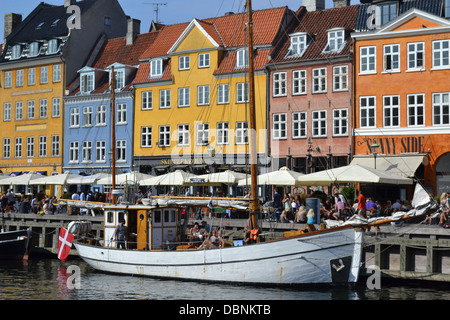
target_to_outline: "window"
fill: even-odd
[[[209,124],[207,123],[197,123],[197,145],[208,145],[209,143]]]
[[[80,85],[80,89],[81,93],[85,93],[83,94],[89,93],[94,90],[94,74],[92,73],[88,74],[82,74],[81,76]]]
[[[205,85],[203,86],[198,86],[198,105],[209,105],[209,99],[210,93],[209,95],[210,89],[209,85]]]
[[[225,104],[229,103],[229,84],[219,84],[218,87],[218,104]]]
[[[112,24],[112,18],[108,16],[105,16],[104,19],[104,25],[107,26],[111,26]]]
[[[190,137],[189,126],[188,124],[184,124],[182,125],[178,125],[178,146],[189,146],[190,142]]]
[[[348,109],[334,109],[333,112],[333,136],[347,136],[348,134]]]
[[[360,100],[360,127],[363,128],[371,128],[375,127],[375,107],[376,109],[375,102],[376,98],[372,96],[373,97],[361,97]]]
[[[42,118],[47,118],[48,113],[47,110],[47,99],[40,99],[39,110],[39,117]]]
[[[12,48],[11,59],[19,59],[21,57],[22,51],[21,45],[14,45]]]
[[[34,119],[35,115],[35,101],[33,100],[29,100],[27,103],[27,119]]]
[[[17,101],[16,104],[15,115],[15,119],[18,120],[22,120],[23,118],[23,102],[21,101]]]
[[[274,140],[285,139],[287,138],[287,129],[286,131],[287,125],[287,115],[286,113],[282,113],[280,114],[273,114],[273,138]]]
[[[315,93],[323,93],[327,91],[326,80],[327,80],[326,75],[326,68],[318,68],[312,70],[312,82],[313,88],[312,92]]]
[[[5,78],[4,83],[4,87],[7,88],[11,88],[12,86],[12,71],[5,71],[4,74]]]
[[[166,147],[170,146],[170,126],[160,126],[159,129],[159,146],[162,147]]]
[[[96,141],[96,162],[99,163],[105,163],[106,161],[106,141]]]
[[[141,127],[141,147],[152,147],[152,127],[150,126],[148,127]]]
[[[326,110],[322,110],[318,111],[313,111],[312,114],[312,136],[315,137],[326,137],[327,133],[327,125],[326,127],[327,119],[327,114]]]
[[[306,138],[307,134],[307,116],[306,112],[295,112],[293,113],[292,114],[292,138]]]
[[[41,84],[45,84],[48,83],[48,66],[44,66],[40,68],[40,82]]]
[[[3,141],[3,158],[10,158],[11,154],[11,138],[4,138]]]
[[[78,163],[79,159],[79,142],[77,141],[71,141],[69,145],[69,162],[72,163]]]
[[[92,162],[92,141],[83,141],[82,148],[82,162],[84,163],[88,163]]]
[[[107,109],[106,105],[98,105],[100,106],[96,106],[96,126],[106,126],[106,115]]]
[[[170,108],[171,106],[171,90],[169,89],[162,89],[164,90],[160,90],[160,107],[161,109],[166,108]]]
[[[190,68],[190,56],[180,56],[179,59],[179,70],[189,70]]]
[[[61,80],[61,65],[59,64],[55,65],[53,65],[53,82],[60,82]]]
[[[248,144],[248,122],[236,122],[236,143],[237,145],[242,144]]]
[[[399,96],[384,96],[383,99],[383,103],[384,123],[384,127],[398,127],[400,123],[399,124],[400,111],[399,100]]]
[[[126,160],[126,140],[117,140],[116,143],[116,161],[121,162],[125,162]]]
[[[82,126],[85,127],[92,127],[93,123],[93,107],[91,106],[86,106],[84,107],[83,108],[83,119]]]
[[[386,72],[396,72],[400,71],[400,45],[398,44],[392,44],[390,45],[384,45],[383,50],[383,70]]]
[[[245,103],[249,101],[249,83],[237,83],[237,103]]]
[[[295,70],[297,71],[293,71],[293,77],[292,81],[293,85],[293,90],[292,95],[306,94],[306,70]]]
[[[11,103],[4,103],[4,121],[11,121]]]
[[[127,122],[127,105],[125,104],[117,104],[116,110],[116,124],[126,124]]]
[[[333,68],[333,90],[336,91],[344,91],[348,90],[348,66],[336,66],[334,67]]]
[[[241,68],[245,68],[248,67],[249,63],[248,50],[248,48],[244,48],[237,51],[237,58],[236,67],[237,69]]]
[[[142,110],[151,110],[152,108],[152,91],[144,91],[141,93],[142,103]]]
[[[16,87],[22,87],[23,85],[23,80],[24,70],[22,69],[16,71]]]
[[[408,49],[408,71],[424,70],[424,45],[423,41],[418,43],[408,43],[407,47]]]
[[[437,41],[433,41],[433,68],[449,68],[450,66],[449,56],[450,50],[450,40],[441,40]]]
[[[124,70],[115,70],[114,73],[114,88],[117,90],[119,90],[125,86],[125,74]]]
[[[382,25],[387,23],[393,19],[397,16],[397,3],[387,3],[389,4],[379,5],[378,7],[379,11],[377,11],[377,15],[376,19],[378,23],[376,24],[378,25]]]
[[[278,72],[273,74],[273,96],[286,96],[286,80],[287,82],[286,76],[286,72]]]
[[[80,109],[78,108],[71,108],[70,111],[70,127],[79,127],[80,123]]]
[[[345,35],[345,30],[343,29],[340,29],[336,30],[329,30],[328,33],[328,43],[324,51],[340,51],[343,47]]]
[[[420,126],[424,125],[424,95],[422,94],[409,94],[411,95],[407,95],[407,99],[408,119],[408,126]]]
[[[47,137],[45,136],[40,136],[39,139],[39,157],[45,157],[47,154]]]
[[[181,107],[186,107],[190,105],[190,88],[188,87],[184,87],[186,88],[179,88],[178,91],[178,106]]]
[[[161,77],[162,75],[162,59],[155,59],[150,61],[150,77]]]
[[[229,126],[228,122],[219,122],[217,125],[217,144],[221,145],[225,145],[228,144],[229,140]]]
[[[60,98],[53,98],[52,101],[52,117],[60,117]]]
[[[450,17],[450,0],[445,0],[444,9],[444,16],[446,17]]]
[[[34,137],[27,137],[27,157],[34,157]]]
[[[20,137],[16,137],[15,140],[15,158],[21,158],[22,156],[22,138]]]
[[[295,56],[300,56],[303,54],[307,47],[307,35],[305,34],[294,34],[290,35],[290,45],[289,49],[288,56],[297,55]]]
[[[36,77],[36,69],[34,68],[29,68],[28,71],[28,85],[35,85]]]
[[[449,97],[450,93],[435,93],[437,94],[433,94],[433,125],[449,125],[450,123],[450,116]]]
[[[52,156],[59,156],[60,154],[60,136],[58,135],[53,135],[52,138]]]
[[[376,73],[376,47],[374,46],[370,46],[368,47],[361,47],[360,50],[360,73],[364,74],[365,73]]]
[[[208,53],[201,53],[200,55],[199,53],[198,67],[201,68],[205,68],[210,66],[210,54]]]
[[[34,57],[38,55],[39,53],[39,43],[37,42],[32,42],[29,47],[29,55],[30,57]]]
[[[58,50],[58,43],[57,39],[52,39],[48,41],[48,47],[47,54],[53,54],[57,52]]]

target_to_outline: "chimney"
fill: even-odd
[[[333,0],[334,4],[334,8],[340,8],[348,6],[350,6],[350,4],[351,0]]]
[[[127,24],[127,30],[126,41],[126,45],[131,45],[133,44],[136,37],[140,32],[140,27],[141,21],[136,19],[128,19]]]
[[[64,0],[64,7],[68,7],[72,5],[76,4],[77,0]]]
[[[303,6],[305,6],[308,12],[324,10],[325,8],[325,0],[303,0]]]
[[[10,13],[9,14],[5,14],[4,21],[4,43],[6,43],[6,38],[14,31],[17,26],[21,24],[22,20],[22,14]]]

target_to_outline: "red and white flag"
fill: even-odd
[[[58,257],[61,261],[65,262],[66,261],[72,246],[72,242],[74,238],[74,235],[68,232],[65,228],[61,228],[60,231],[59,237],[58,252]]]

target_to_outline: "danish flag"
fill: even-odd
[[[68,232],[65,228],[61,228],[60,231],[59,237],[58,252],[58,257],[61,261],[65,262],[66,261],[72,246],[72,242],[74,238],[74,235]]]

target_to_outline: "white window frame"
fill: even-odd
[[[181,88],[178,88],[178,107],[189,107],[190,105],[190,87],[185,87]]]
[[[289,51],[287,56],[297,56],[301,57],[306,50],[308,46],[308,38],[306,33],[296,33],[290,35],[290,44]]]
[[[307,136],[307,112],[293,112],[292,115],[292,137],[293,139],[306,138]]]
[[[179,69],[180,71],[185,70],[189,70],[190,68],[190,56],[188,55],[183,55],[185,56],[180,56],[178,60],[179,60]]]
[[[248,48],[240,48],[242,49],[238,49],[236,53],[236,69],[247,68],[249,65],[249,59]]]
[[[205,123],[197,122],[196,125],[196,145],[200,146],[204,146],[209,144],[209,123]]]
[[[19,45],[16,45],[12,46],[11,57],[11,58],[9,59],[14,60],[21,58],[22,52],[22,47],[19,43]]]
[[[75,128],[80,127],[80,108],[78,107],[72,107],[74,108],[70,108],[69,115],[69,127],[71,128]]]
[[[217,144],[220,145],[228,145],[229,143],[229,123],[227,122],[221,122],[217,123]]]
[[[412,43],[407,43],[407,70],[408,72],[415,71],[421,71],[425,70],[425,46],[424,42],[414,42]],[[421,61],[421,63],[417,62]],[[421,59],[420,57],[421,54]]]
[[[48,66],[44,66],[40,67],[40,84],[47,84],[48,82]]]
[[[432,45],[433,69],[449,69],[450,67],[450,39],[446,39],[442,40],[438,40],[432,41]],[[439,45],[439,47],[436,46]]]
[[[21,158],[22,156],[22,137],[16,137],[15,140],[15,158]]]
[[[177,145],[180,146],[189,146],[190,144],[190,133],[189,124],[180,124],[178,125],[177,136]]]
[[[273,95],[274,97],[285,96],[287,95],[287,73],[285,72],[277,72],[273,73]]]
[[[27,119],[34,119],[35,117],[35,101],[33,100],[28,100],[27,103]]]
[[[241,82],[243,83],[238,83],[236,84],[237,88],[236,99],[236,103],[245,103],[249,102],[249,83],[247,82]]]
[[[39,104],[39,116],[42,120],[42,118],[47,118],[48,116],[48,100],[46,99],[40,99]]]
[[[272,132],[272,136],[273,140],[283,140],[287,139],[287,113],[274,113],[272,119],[273,119]]]
[[[32,67],[34,68],[28,68],[28,85],[35,85],[36,83],[36,68]]]
[[[145,127],[141,127],[141,148],[147,148],[152,147],[152,126],[143,126]]]
[[[23,101],[17,101],[15,104],[15,119],[18,120],[23,120]]]
[[[12,86],[12,71],[5,71],[4,74],[4,87],[7,88],[11,88]]]
[[[236,145],[244,145],[248,144],[249,137],[248,136],[248,122],[246,121],[240,121],[236,122],[236,131],[235,129],[236,136]]]
[[[80,77],[80,92],[83,94],[88,94],[94,90],[94,80],[95,74],[93,73],[82,73]]]
[[[4,121],[11,121],[12,113],[11,115],[12,111],[12,108],[11,103],[7,102],[9,103],[4,103]]]
[[[46,157],[47,155],[47,137],[45,136],[39,136],[39,157]]]
[[[171,108],[171,89],[161,89],[159,92],[160,97],[159,102],[159,108],[162,109],[167,109]]]
[[[105,105],[97,105],[96,108],[96,116],[95,114],[96,119],[95,126],[106,126],[107,124],[106,116],[107,112],[107,106]]]
[[[433,116],[433,126],[446,126],[450,125],[450,92],[445,92],[441,93],[433,93],[433,110],[432,112]]]
[[[161,147],[169,147],[171,138],[170,136],[171,134],[170,129],[170,125],[161,125],[163,126],[159,126],[159,133],[158,146]]]
[[[348,91],[349,87],[348,86],[348,66],[346,65],[342,65],[340,66],[334,66],[333,69],[333,91],[335,92],[344,91]]]
[[[78,163],[79,161],[79,142],[77,141],[71,141],[69,144],[69,163]]]
[[[425,94],[407,94],[407,109],[408,127],[423,127],[425,124]]]
[[[56,39],[52,39],[48,41],[48,45],[47,54],[53,54],[58,52],[58,40]]]
[[[306,70],[294,70],[292,73],[292,95],[303,95],[307,93],[307,74]]]
[[[22,69],[18,69],[20,70],[16,70],[16,87],[23,87],[24,74],[24,70]]]
[[[37,42],[32,42],[29,46],[29,57],[35,57],[39,55],[39,43]]]
[[[52,98],[52,117],[60,117],[61,115],[61,99],[57,97],[58,98]]]
[[[116,140],[116,161],[119,162],[126,162],[127,143],[127,140]]]
[[[92,163],[92,141],[83,141],[82,144],[82,163]]]
[[[376,97],[374,96],[363,96],[365,97],[360,97],[359,102],[359,115],[360,113],[359,126],[361,128],[375,128],[376,126]],[[370,125],[371,121],[373,121],[373,125]],[[363,120],[365,121],[365,125],[363,125]],[[373,101],[373,105],[372,106],[371,101]],[[364,101],[364,106],[363,104]]]
[[[377,50],[376,46],[362,46],[364,47],[360,47],[360,74],[375,74],[376,72],[376,58]]]
[[[332,110],[333,114],[333,136],[348,136],[348,109],[346,108],[342,108],[338,109],[334,109]]]
[[[328,68],[325,67],[321,68],[316,68],[312,69],[312,93],[326,93],[327,91],[327,69]]]
[[[98,163],[106,163],[106,141],[104,140],[99,140],[101,141],[96,141],[96,155],[95,162]]]
[[[160,77],[163,75],[162,64],[162,59],[152,59],[150,62],[150,77],[153,78]]]
[[[400,44],[389,44],[383,46],[383,72],[391,73],[394,72],[400,72]]]
[[[141,93],[141,99],[142,103],[141,106],[141,110],[152,110],[153,106],[153,91],[144,91],[142,92]]]
[[[198,64],[198,68],[206,68],[210,67],[210,53],[200,53],[199,56]]]
[[[61,82],[61,64],[55,64],[52,69],[53,69],[52,77],[53,82]]]
[[[10,158],[11,156],[11,138],[3,138],[3,158]]]
[[[93,106],[84,106],[82,110],[82,127],[92,127],[93,125]]]
[[[60,136],[58,135],[52,135],[52,156],[59,156],[60,154]]]
[[[127,104],[125,103],[120,103],[116,104],[116,124],[119,125],[126,125],[127,123]]]
[[[228,104],[229,102],[229,84],[219,84],[218,87],[218,93],[217,95],[218,99],[217,103],[220,104]]]
[[[327,52],[340,52],[344,46],[345,44],[345,29],[343,28],[336,28],[328,30],[328,38],[327,45],[324,51]]]
[[[386,127],[390,128],[395,127],[399,127],[400,125],[400,96],[398,95],[385,95],[387,96],[383,96],[383,127]]]
[[[327,137],[327,110],[314,110],[316,111],[312,111],[312,137]]]
[[[201,85],[203,86],[198,86],[198,105],[209,105],[210,103],[210,86],[208,85]]]
[[[34,157],[34,140],[35,140],[33,136],[29,136],[31,137],[27,137],[27,158],[31,158]]]

